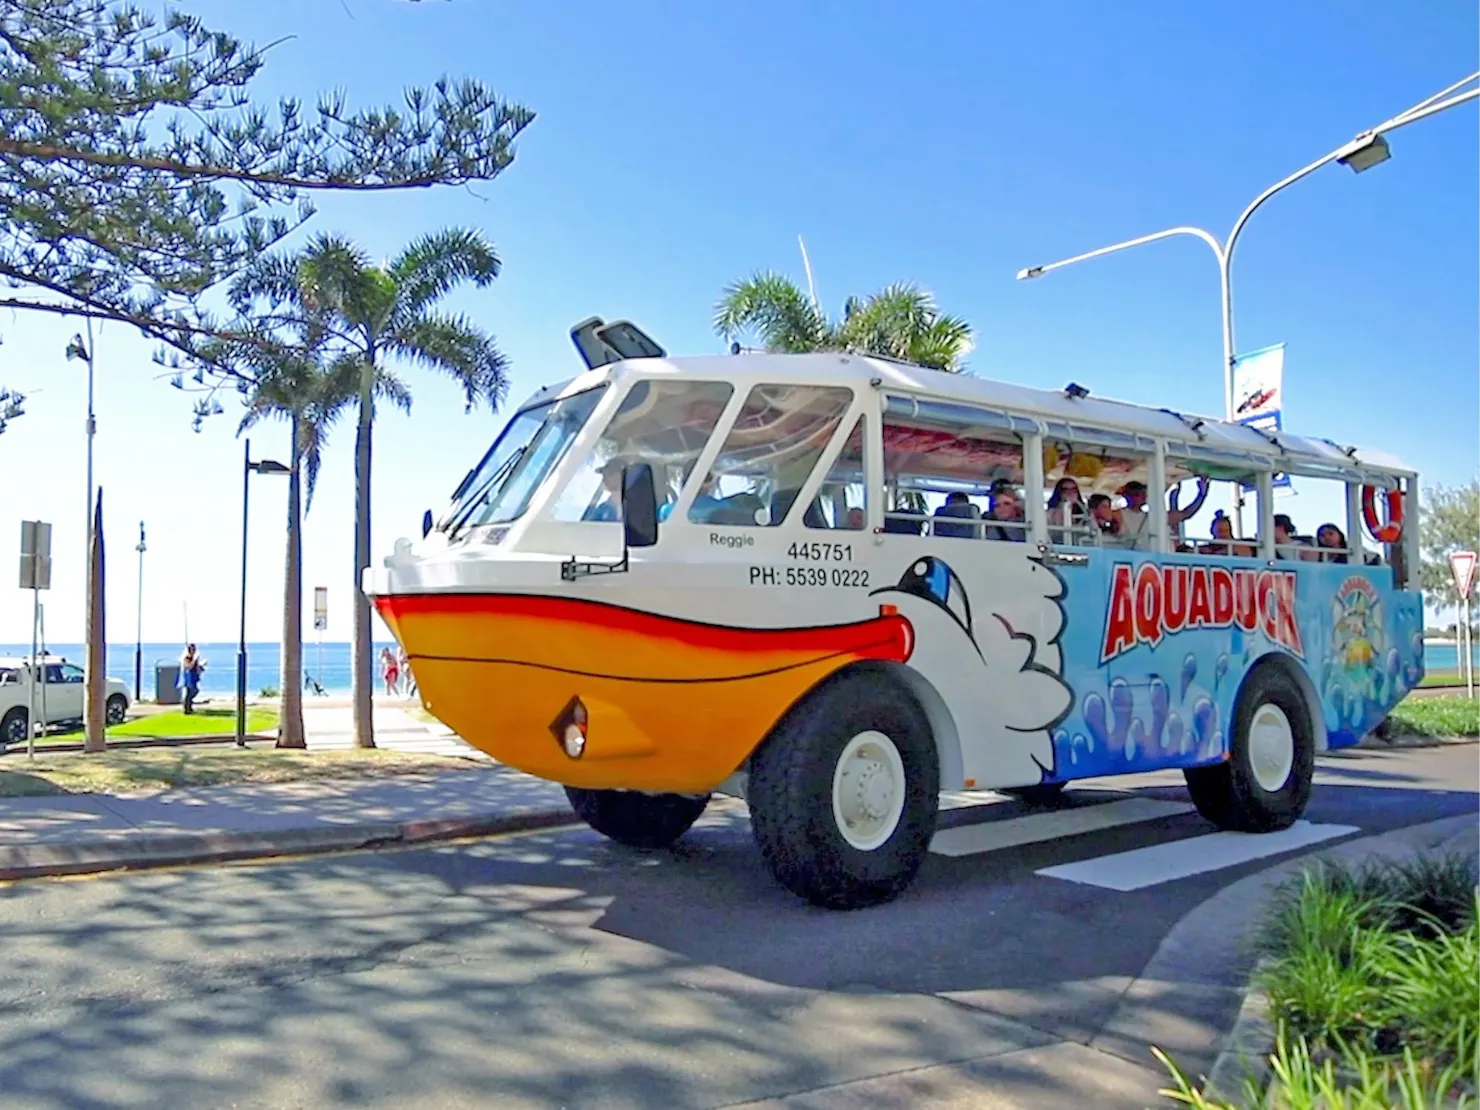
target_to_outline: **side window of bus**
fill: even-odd
[[[653,469],[661,520],[670,511],[733,393],[732,385],[722,382],[640,380],[633,385],[587,459],[573,475],[554,503],[551,516],[558,521],[614,521],[620,519],[622,468],[632,462],[647,462]]]
[[[1022,490],[1023,446],[1015,433],[990,427],[995,415],[983,412],[980,421],[972,425],[969,413],[962,413],[959,429],[928,420],[913,420],[903,415],[887,417],[883,427],[886,484],[885,532],[1022,543],[1028,539],[1027,504]]]
[[[852,403],[854,393],[848,388],[765,383],[752,388],[690,508],[689,519],[695,523],[771,527],[781,525]],[[806,518],[811,525],[819,527],[816,502],[807,509]]]
[[[1119,547],[1149,550],[1152,546],[1149,506],[1149,456],[1129,446],[1110,447],[1046,436],[1043,450],[1048,538],[1055,545]]]
[[[804,523],[809,527],[839,530],[863,530],[866,524],[864,452],[864,422],[861,416],[857,421],[819,489],[812,505],[804,517]]]

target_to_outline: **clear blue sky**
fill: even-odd
[[[273,51],[258,92],[307,97],[337,85],[358,105],[383,102],[442,73],[476,76],[538,112],[504,178],[472,190],[322,200],[312,229],[348,232],[376,254],[391,254],[412,235],[451,224],[479,226],[498,246],[506,269],[492,289],[461,295],[457,304],[490,328],[513,363],[511,401],[579,368],[566,329],[588,314],[631,317],[677,354],[715,351],[711,307],[726,281],[769,267],[803,278],[795,237],[804,234],[825,304],[899,280],[918,280],[976,327],[975,373],[1056,387],[1073,378],[1102,394],[1205,412],[1222,411],[1217,271],[1210,250],[1178,239],[1018,284],[1017,269],[1181,223],[1223,233],[1264,186],[1479,67],[1473,0],[1434,0],[1404,7],[1355,0],[880,4],[485,3],[474,0],[193,3],[212,24],[258,42],[292,36]],[[1477,114],[1473,103],[1395,134],[1392,161],[1358,177],[1331,166],[1279,196],[1254,218],[1238,249],[1234,282],[1239,348],[1287,342],[1286,427],[1393,450],[1440,483],[1467,481],[1477,469]],[[145,639],[176,640],[188,601],[192,639],[234,639],[240,526],[240,450],[232,414],[191,433],[189,400],[155,378],[150,345],[113,326],[99,336],[97,473],[105,489],[111,640],[134,637],[136,522],[148,521]],[[53,642],[78,639],[82,630],[84,375],[61,355],[75,322],[14,316],[1,319],[0,381],[31,393],[28,411],[0,440],[10,490],[0,505],[0,539],[14,546],[23,517],[55,522],[56,578],[46,613]],[[377,423],[373,543],[381,553],[443,500],[504,419],[464,414],[455,390],[414,370],[415,412]],[[306,584],[331,587],[331,639],[346,639],[352,564],[352,427],[337,431],[306,532]],[[254,480],[251,637],[275,640],[280,626],[284,492],[269,478]],[[0,589],[0,642],[29,636],[29,597]],[[282,430],[256,434],[257,453],[283,451]]]

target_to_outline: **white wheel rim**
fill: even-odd
[[[1290,721],[1282,709],[1266,702],[1256,710],[1250,725],[1248,750],[1252,773],[1259,786],[1268,793],[1276,793],[1287,784],[1294,762],[1295,741]]]
[[[870,730],[854,736],[845,747],[836,764],[833,781],[833,813],[838,830],[849,845],[863,851],[873,850],[886,842],[895,830],[903,813],[906,781],[903,761],[893,741],[881,732]]]

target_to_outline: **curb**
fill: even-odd
[[[1204,1084],[1203,1093],[1208,1098],[1232,1102],[1241,1097],[1251,1081],[1260,1092],[1266,1090],[1271,1069],[1270,1060],[1276,1037],[1275,1027],[1269,1015],[1269,1001],[1265,992],[1251,984],[1245,995],[1235,1023]]]
[[[140,737],[105,740],[105,752],[89,754],[106,754],[110,751],[160,747],[181,747],[197,745],[230,744],[234,742],[234,733],[159,737]],[[36,745],[36,755],[80,753],[84,751],[84,742],[50,742]],[[24,742],[0,748],[0,757],[25,755],[26,748]],[[262,733],[246,733],[246,742],[276,742],[276,736]]]
[[[492,814],[461,818],[431,819],[292,829],[269,832],[223,832],[155,834],[116,840],[99,840],[0,848],[0,881],[8,881],[198,864],[413,846],[469,837],[497,835],[577,824],[574,812],[564,808],[506,815]]]

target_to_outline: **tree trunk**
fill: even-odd
[[[281,661],[280,722],[276,748],[306,748],[303,717],[302,645],[302,539],[300,418],[295,414],[291,421],[292,442],[288,483],[288,517]]]
[[[106,683],[105,582],[104,549],[102,531],[102,490],[99,486],[96,495],[91,549],[89,553],[89,611],[87,615],[87,634],[85,680],[85,752],[101,752],[106,749],[105,736],[107,687]]]
[[[356,511],[354,552],[355,558],[355,577],[351,594],[354,614],[352,660],[353,723],[356,747],[375,748],[373,733],[373,699],[374,681],[370,607],[362,588],[363,577],[370,564],[371,513],[371,480],[374,364],[375,354],[372,346],[367,352],[361,376],[355,458]]]

